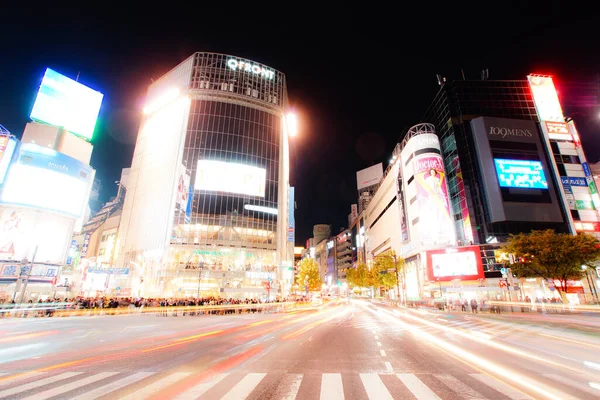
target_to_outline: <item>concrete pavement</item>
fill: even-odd
[[[0,326],[0,399],[327,399],[524,399],[528,398],[593,399],[600,397],[600,338],[559,324],[556,328],[516,323],[500,318],[399,309],[363,300],[332,302],[316,310],[274,314],[168,317],[153,315],[133,315],[24,320],[2,320]]]

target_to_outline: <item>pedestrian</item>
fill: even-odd
[[[472,313],[477,313],[478,311],[477,312],[478,305],[477,300],[473,299],[472,298],[470,305],[471,305],[471,309]]]

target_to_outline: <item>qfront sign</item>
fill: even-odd
[[[258,75],[266,79],[272,80],[275,76],[275,72],[258,64],[245,60],[233,58],[229,58],[227,61],[227,67],[234,71],[238,71],[238,70]]]

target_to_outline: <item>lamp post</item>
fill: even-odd
[[[442,290],[440,278],[440,266],[438,265],[436,265],[435,269],[437,273],[437,277],[436,278],[438,282],[440,295],[440,298],[442,298]]]
[[[397,287],[397,292],[398,300],[400,300],[400,291],[399,278],[399,274],[397,262],[397,257],[395,253],[394,252],[393,256],[395,271]]]

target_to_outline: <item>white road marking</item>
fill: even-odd
[[[457,393],[463,396],[463,398],[471,400],[484,400],[485,397],[459,380],[453,376],[448,374],[440,374],[434,376],[441,381],[452,390]]]
[[[18,386],[7,390],[0,391],[0,397],[5,397],[20,393],[43,386],[49,384],[54,383],[57,381],[73,377],[82,373],[80,372],[69,372],[57,375],[56,375],[43,379],[39,380],[23,385]]]
[[[124,396],[119,399],[124,400],[141,400],[151,396],[158,392],[159,390],[164,388],[190,375],[190,373],[186,372],[175,372],[159,380],[136,391],[128,395]]]
[[[471,374],[472,377],[476,379],[513,400],[528,400],[532,398],[519,391],[505,384],[490,376],[483,374]]]
[[[391,363],[386,361],[385,363],[386,369],[386,371],[390,373],[393,372],[393,367],[392,369]]]
[[[361,373],[360,376],[364,387],[367,393],[369,400],[393,400],[392,396],[378,375],[374,373]]]
[[[379,337],[376,335],[373,337],[377,340],[379,340]]]
[[[596,389],[600,390],[600,383],[589,382],[589,386]]]
[[[594,395],[599,395],[598,391],[591,389],[588,385],[579,383],[563,376],[556,374],[544,374],[545,377],[549,378],[554,381],[564,384],[585,392],[590,393]]]
[[[438,396],[427,386],[417,377],[413,374],[405,373],[399,373],[395,375],[402,381],[402,382],[418,400],[440,400],[442,399]]]
[[[386,350],[381,349],[380,352],[381,356],[386,356],[387,355],[385,351]]]
[[[47,374],[44,372],[26,372],[28,373],[13,375],[15,376],[8,377],[0,381],[0,387],[8,386],[9,384],[37,376],[44,374]]]
[[[226,394],[220,400],[241,400],[246,399],[267,374],[265,373],[249,373]]]
[[[322,379],[320,395],[320,400],[344,400],[343,386],[342,381],[341,374],[337,373],[322,373]]]
[[[207,380],[196,385],[175,397],[174,400],[180,400],[193,399],[197,398],[201,396],[229,374],[225,373],[223,374],[217,374]]]
[[[584,361],[584,365],[588,366],[587,367],[595,369],[600,370],[600,364],[588,361]]]
[[[111,382],[105,385],[92,390],[70,400],[91,400],[96,399],[105,395],[113,392],[155,374],[154,372],[141,372],[131,375],[119,380]]]
[[[377,342],[377,344],[380,348],[382,346],[381,342]]]
[[[295,400],[301,384],[303,378],[303,374],[286,374],[277,386],[277,388],[271,399],[276,400]]]
[[[85,378],[41,392],[25,398],[22,400],[46,400],[52,397],[60,395],[70,391],[112,376],[118,374],[118,372],[102,372]]]

